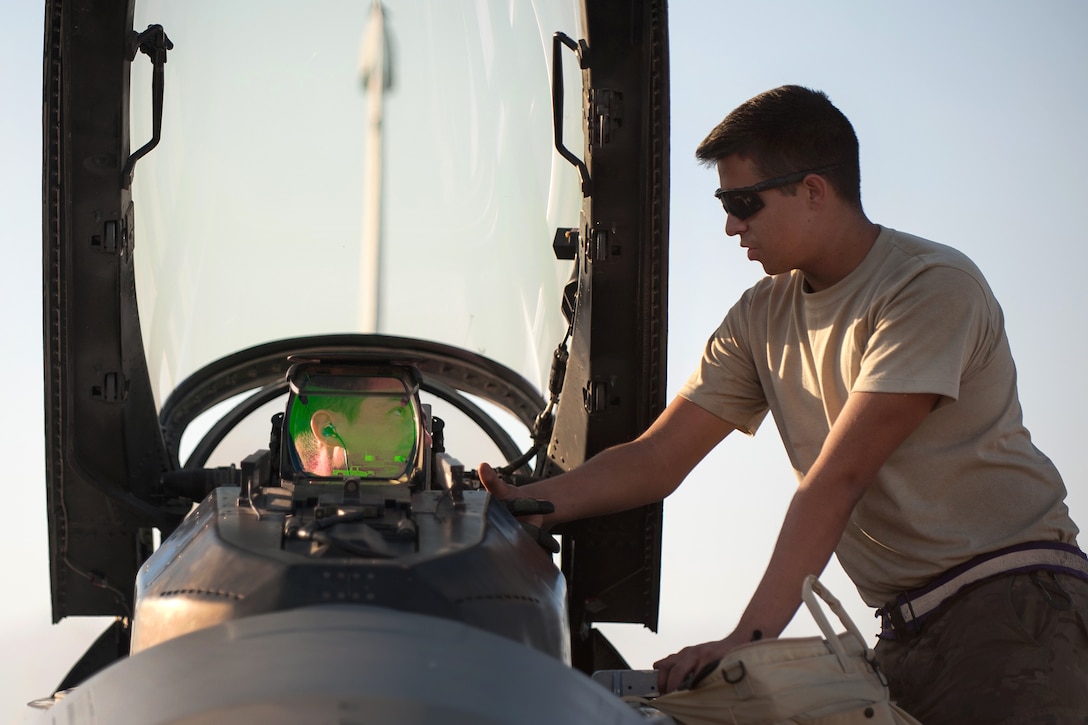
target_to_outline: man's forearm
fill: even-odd
[[[654,458],[643,442],[636,441],[607,449],[570,472],[522,487],[518,495],[549,501],[555,506],[555,513],[545,516],[545,525],[549,526],[564,522],[626,510],[660,500],[676,489],[682,477]]]
[[[808,574],[819,575],[826,566],[844,531],[857,497],[848,492],[839,497],[829,496],[824,492],[801,486],[795,495],[788,509],[773,553],[765,573],[737,626],[736,633],[746,639],[765,637],[777,637],[786,627],[800,606],[802,582]]]
[[[519,496],[551,501],[556,511],[545,518],[544,523],[548,525],[625,510],[660,500],[671,493],[703,457],[735,427],[683,398],[676,398],[645,432],[634,441],[609,448],[568,473],[522,487],[516,492]]]
[[[909,395],[858,393],[852,395],[828,437],[820,455],[801,483],[789,507],[767,570],[739,624],[742,630],[761,629],[767,636],[777,636],[788,623],[799,605],[802,582],[807,574],[819,574],[824,568],[842,536],[855,506],[875,479],[880,468],[888,458],[932,410],[939,397],[934,394]]]

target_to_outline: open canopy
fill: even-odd
[[[288,357],[307,352],[411,349],[420,363],[422,392],[449,398],[509,454],[513,445],[484,408],[492,404],[528,427],[549,400],[554,426],[544,432],[546,474],[569,469],[608,445],[632,439],[664,406],[668,121],[667,31],[663,1],[334,2],[277,5],[247,1],[51,0],[47,3],[44,177],[47,465],[54,616],[131,613],[132,580],[153,545],[152,529],[171,532],[187,508],[161,482],[181,465],[222,465],[269,443],[266,404],[284,409]],[[566,527],[563,559],[573,620],[657,623],[660,505]],[[184,428],[220,431],[218,403],[234,416],[253,413],[257,433],[181,445]]]

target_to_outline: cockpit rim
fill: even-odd
[[[507,411],[529,430],[546,404],[535,385],[513,370],[482,355],[449,345],[413,338],[376,334],[339,334],[289,338],[265,343],[238,351],[200,368],[181,382],[161,405],[159,421],[172,471],[202,466],[218,442],[243,419],[261,405],[288,391],[286,372],[298,357],[358,354],[393,360],[410,359],[422,376],[421,389],[453,405],[477,424],[509,459],[517,458],[521,452],[510,434],[486,412],[464,394],[475,396]],[[194,420],[212,407],[235,396],[256,390],[211,427],[184,464],[180,460],[182,435]]]

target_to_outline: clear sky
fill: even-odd
[[[959,247],[979,264],[1002,303],[1018,368],[1025,419],[1038,446],[1054,460],[1066,479],[1073,518],[1088,523],[1088,466],[1082,452],[1088,389],[1085,303],[1077,291],[1088,262],[1088,247],[1080,218],[1088,188],[1088,88],[1087,5],[1077,0],[941,2],[742,2],[674,0],[671,8],[672,158],[669,394],[675,392],[694,365],[706,338],[738,295],[762,273],[723,232],[724,216],[713,195],[716,174],[694,163],[693,148],[733,106],[759,92],[789,82],[824,89],[853,122],[860,139],[864,205],[873,221]],[[0,0],[0,212],[6,224],[7,276],[0,287],[8,413],[2,417],[3,452],[8,463],[8,522],[0,531],[6,579],[0,613],[0,644],[7,657],[0,683],[0,718],[16,716],[23,701],[50,693],[77,656],[104,626],[103,620],[71,620],[50,625],[42,431],[40,126],[42,9],[22,0]],[[687,644],[728,634],[763,570],[795,482],[771,421],[751,440],[735,434],[725,441],[666,504],[660,634],[609,626],[609,631],[632,665],[639,668]],[[825,579],[867,633],[876,630],[853,590],[833,566]],[[810,634],[815,630],[802,613],[787,634]]]

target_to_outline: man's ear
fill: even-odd
[[[332,416],[329,411],[323,409],[315,412],[311,417],[310,424],[311,432],[318,442],[331,446],[341,445],[339,438],[336,434],[335,424]]]
[[[831,192],[830,186],[825,178],[817,174],[811,174],[802,181],[802,190],[805,195],[810,207],[814,209],[825,205],[827,201],[827,197]]]

